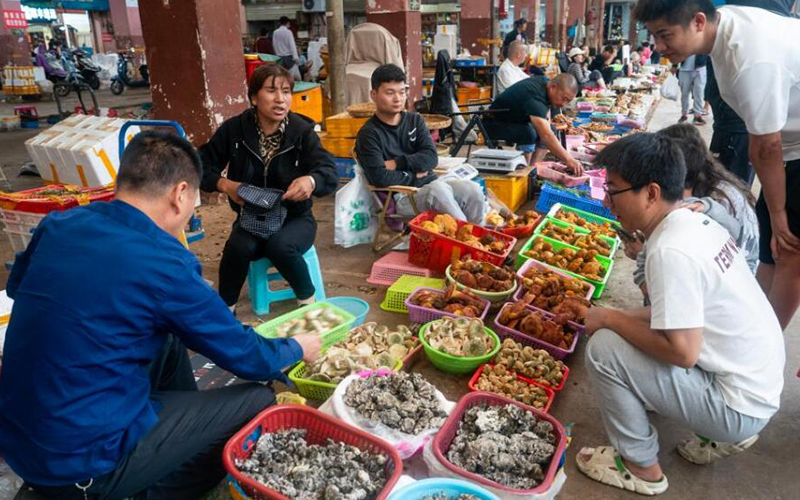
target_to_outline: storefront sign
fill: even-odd
[[[101,37],[103,42],[112,42],[113,40],[113,35],[109,33],[102,33],[102,35]]]
[[[25,14],[22,10],[3,10],[3,20],[5,28],[10,29],[23,29],[27,28],[28,24]]]

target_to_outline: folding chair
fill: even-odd
[[[378,227],[372,242],[372,248],[375,253],[379,252],[386,248],[391,248],[407,233],[407,223],[420,213],[413,195],[419,190],[415,187],[398,185],[385,187],[377,187],[368,185],[368,189],[379,207],[378,220]],[[397,213],[393,194],[405,194],[409,197],[414,214],[410,216],[404,216]],[[356,154],[355,148],[350,152],[358,168],[363,171]],[[385,242],[380,244],[380,237],[385,234],[393,235]]]

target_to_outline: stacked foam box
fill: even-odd
[[[100,117],[85,115],[73,115],[25,142],[26,149],[36,165],[43,179],[49,183],[74,185],[87,187],[108,185],[115,181],[119,162],[118,141],[119,131],[125,120],[117,118]],[[135,126],[127,129],[126,144],[141,130]]]

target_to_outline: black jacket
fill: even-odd
[[[289,119],[280,148],[268,165],[266,179],[264,175],[265,167],[258,151],[258,135],[253,109],[248,109],[239,115],[226,120],[207,143],[199,148],[203,166],[203,179],[200,186],[203,191],[214,192],[222,171],[228,166],[227,179],[285,191],[296,178],[307,175],[314,177],[316,185],[313,195],[319,197],[333,193],[338,187],[338,175],[332,155],[323,148],[310,120],[300,115],[290,112]],[[284,201],[289,215],[296,215],[311,209],[312,203],[311,199],[301,202]],[[238,212],[240,207],[231,201],[232,208]]]

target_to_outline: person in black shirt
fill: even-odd
[[[604,47],[600,54],[597,55],[589,66],[589,71],[599,71],[602,75],[604,80],[607,85],[611,85],[615,77],[619,76],[622,72],[616,71],[611,67],[617,55],[617,48],[613,45],[608,44]]]
[[[537,143],[541,143],[551,152],[559,158],[578,176],[582,173],[582,165],[563,148],[551,129],[549,118],[550,108],[562,108],[574,99],[579,86],[573,75],[564,73],[559,75],[551,81],[544,76],[534,76],[514,84],[496,98],[489,108],[508,111],[489,114],[491,118],[484,119],[483,123],[491,139],[512,142],[525,153],[527,161],[530,162]]]
[[[355,146],[358,163],[362,168],[370,184],[376,187],[401,186],[411,186],[420,188],[413,196],[417,206],[421,211],[430,210],[449,214],[455,218],[482,225],[485,214],[485,203],[483,193],[479,185],[471,180],[438,180],[432,170],[438,165],[438,155],[422,115],[405,112],[406,96],[406,78],[402,69],[390,63],[376,68],[371,77],[371,98],[376,106],[376,112],[359,131]],[[408,216],[414,215],[409,195],[395,195],[397,214]]]
[[[521,18],[514,21],[514,29],[507,33],[503,41],[502,52],[504,58],[508,57],[508,46],[515,41],[520,41],[527,45],[527,37],[525,32],[527,28],[527,20]]]

